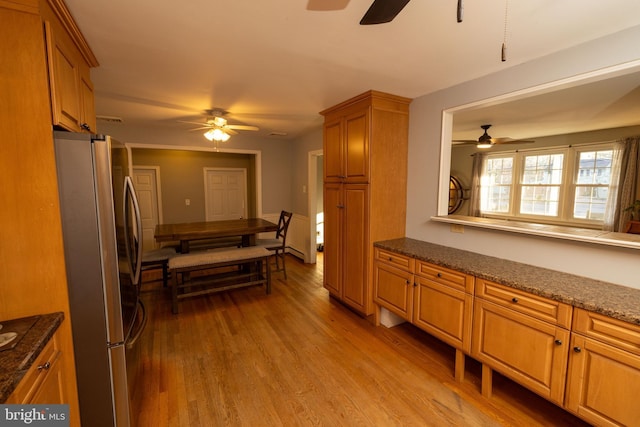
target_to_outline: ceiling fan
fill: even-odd
[[[373,25],[391,22],[402,10],[406,6],[410,0],[374,0],[373,2],[361,20],[359,25]],[[463,16],[463,0],[458,0],[457,5],[457,22],[462,22]]]
[[[460,143],[458,145],[475,145],[479,148],[489,148],[495,145],[501,144],[516,143],[533,143],[536,141],[530,140],[513,139],[508,137],[496,138],[492,138],[488,133],[488,129],[493,125],[489,124],[485,124],[480,127],[485,131],[477,140],[454,140],[451,142]]]
[[[238,130],[253,131],[259,131],[258,127],[250,125],[234,124],[229,124],[227,120],[223,117],[229,113],[221,109],[206,110],[208,118],[204,123],[200,122],[180,121],[183,123],[195,124],[200,126],[196,128],[190,129],[191,131],[202,130],[206,130],[204,136],[211,141],[227,141],[231,135],[236,135]]]
[[[410,0],[374,0],[361,20],[359,25],[373,25],[391,22],[403,9],[407,5]],[[350,0],[308,0],[307,9],[315,11],[340,10],[345,8]],[[463,19],[463,0],[457,0],[457,22],[460,23]]]

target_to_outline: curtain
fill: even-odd
[[[481,216],[480,209],[480,200],[481,180],[485,155],[484,153],[475,153],[472,168],[471,184],[469,204],[470,203],[469,215],[479,217]]]
[[[625,211],[626,207],[632,205],[636,197],[636,190],[638,174],[638,146],[640,142],[640,136],[636,136],[617,141],[614,147],[614,151],[612,161],[612,179],[606,206],[603,230],[608,231],[623,232],[626,224],[630,217],[630,213]]]

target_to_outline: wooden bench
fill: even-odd
[[[180,299],[243,287],[265,284],[267,294],[271,294],[271,277],[269,265],[269,259],[271,252],[265,248],[253,246],[223,250],[216,250],[176,255],[170,258],[168,264],[172,279],[172,313],[178,313],[178,303]]]

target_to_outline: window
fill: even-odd
[[[573,212],[573,217],[590,220],[603,220],[608,196],[612,166],[612,150],[604,150],[600,151],[583,151],[579,153],[575,183],[575,192]]]
[[[481,211],[485,211],[499,213],[510,213],[511,193],[513,178],[513,157],[500,157],[496,158],[487,158],[481,183]]]
[[[496,217],[520,219],[536,219],[536,221],[572,225],[590,225],[594,226],[602,224],[611,181],[613,149],[611,144],[602,144],[595,146],[572,147],[566,148],[549,148],[541,150],[530,150],[512,153],[499,153],[487,155],[483,163],[480,197],[480,207],[483,215]]]
[[[560,203],[560,195],[563,173],[563,166],[564,154],[533,154],[523,156],[523,170],[521,179],[520,202],[520,207],[519,212],[523,214],[551,216],[554,217],[558,216]]]

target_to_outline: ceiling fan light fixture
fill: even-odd
[[[488,142],[479,142],[476,146],[476,147],[481,149],[486,148],[490,148],[492,145],[490,141]]]
[[[204,135],[209,141],[215,141],[226,142],[230,137],[230,135],[218,128],[213,128],[205,132]]]

